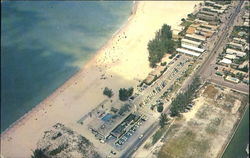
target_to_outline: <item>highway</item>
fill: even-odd
[[[186,80],[184,84],[182,84],[181,91],[185,91],[190,83],[191,83],[193,79],[196,75],[200,75],[203,80],[207,80],[207,70],[212,60],[213,61],[215,59],[217,54],[218,54],[217,50],[220,48],[222,43],[225,39],[227,35],[229,29],[232,25],[234,21],[235,18],[239,12],[242,4],[243,4],[243,1],[240,1],[232,15],[229,20],[226,24],[222,32],[220,36],[219,37],[218,42],[216,42],[213,48],[209,53],[209,55],[202,65],[200,66],[196,72],[187,79]],[[153,123],[151,127],[146,130],[142,139],[139,139],[134,142],[123,154],[121,157],[122,158],[126,158],[131,157],[134,152],[147,140],[149,136],[155,132],[158,128],[159,125],[158,120],[157,121]],[[166,112],[167,112],[169,108],[169,105],[168,108],[163,111]],[[159,84],[158,80],[157,81]]]

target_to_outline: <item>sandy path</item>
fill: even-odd
[[[51,96],[47,98],[35,108],[28,113],[13,126],[1,135],[1,153],[6,157],[30,157],[32,151],[36,146],[36,142],[43,134],[43,132],[56,123],[59,122],[69,125],[73,125],[85,114],[106,98],[102,95],[102,88],[107,86],[113,89],[116,97],[120,87],[126,87],[138,85],[138,80],[144,79],[150,71],[148,60],[147,45],[148,41],[153,38],[156,31],[165,23],[171,25],[173,28],[181,22],[180,19],[193,11],[194,5],[199,3],[190,1],[186,2],[180,1],[152,2],[148,1],[146,2],[138,2],[138,6],[135,14],[129,18],[127,23],[97,54],[80,72],[75,75],[61,87],[54,92]],[[103,74],[106,78],[105,80],[100,79]]]

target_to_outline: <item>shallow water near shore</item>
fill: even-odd
[[[236,132],[228,146],[223,155],[222,158],[247,158],[246,148],[249,143],[249,107],[247,107],[247,109],[240,123]]]
[[[73,2],[55,1],[51,2],[47,1],[37,2],[27,1],[17,2],[2,2],[1,45],[1,101],[1,133],[18,119],[44,99],[49,96],[52,92],[78,71],[111,37],[127,20],[131,12],[133,3],[132,1],[126,2]]]

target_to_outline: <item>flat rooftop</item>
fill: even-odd
[[[203,36],[194,34],[186,34],[185,37],[196,39],[201,41],[205,41],[207,39]]]
[[[181,48],[177,48],[176,51],[182,53],[194,56],[196,56],[196,57],[200,55],[200,53],[199,53],[185,49]]]
[[[187,49],[201,53],[203,53],[205,50],[204,49],[193,46],[188,45],[184,44],[181,44],[182,47],[186,49]]]
[[[192,40],[186,39],[182,39],[181,42],[186,43],[188,43],[199,46],[200,44],[201,46],[201,42],[197,42]]]

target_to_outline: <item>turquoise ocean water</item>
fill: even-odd
[[[97,2],[84,2],[76,1],[72,2],[62,1],[32,1],[2,2],[1,33],[1,133],[14,122],[49,95],[80,69],[90,58],[94,56],[97,50],[103,46],[116,31],[127,21],[132,9],[133,2],[106,2],[101,1]]]

